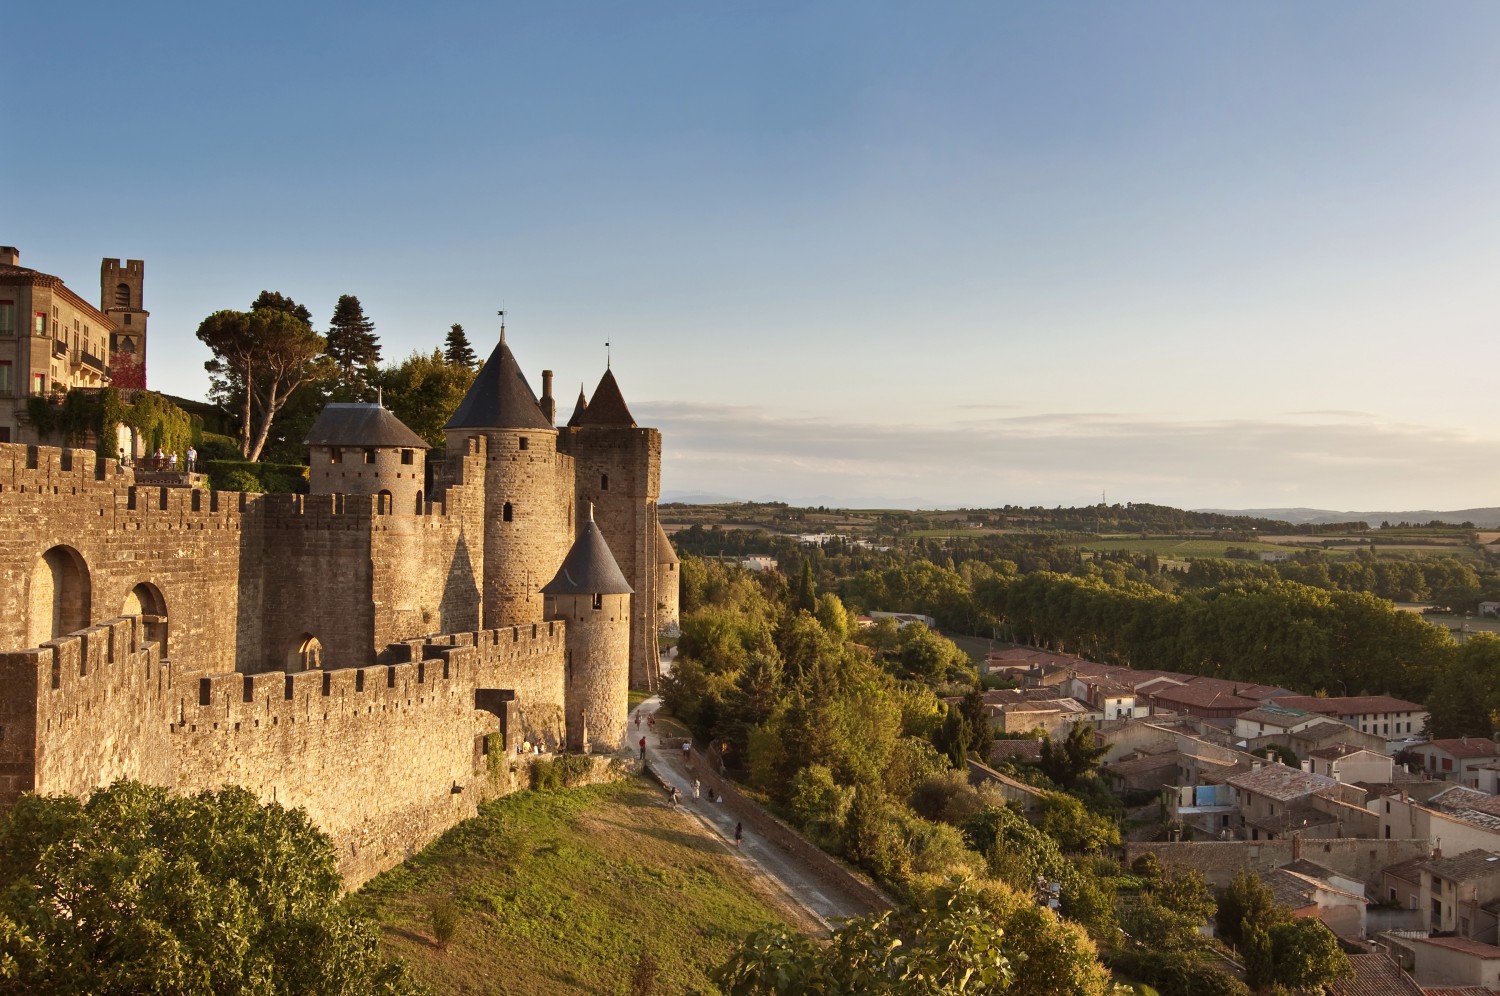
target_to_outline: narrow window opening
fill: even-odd
[[[503,507],[502,517],[503,521],[508,522],[513,521],[513,507],[511,503],[507,502]]]

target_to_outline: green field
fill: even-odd
[[[1174,537],[1126,538],[1122,537],[1090,540],[1078,544],[1082,551],[1106,553],[1123,550],[1139,554],[1155,552],[1161,558],[1184,560],[1191,557],[1200,558],[1222,558],[1226,550],[1231,547],[1259,551],[1281,551],[1291,553],[1298,552],[1296,547],[1263,543],[1254,541],[1228,541],[1208,539]]]
[[[523,792],[481,806],[479,816],[455,827],[426,850],[368,883],[357,896],[383,926],[383,954],[405,958],[415,976],[441,994],[609,994],[630,992],[630,980],[644,953],[656,964],[656,993],[716,992],[706,972],[725,959],[747,933],[767,922],[784,923],[801,913],[776,908],[725,846],[694,833],[691,815],[666,808],[657,789],[638,776],[606,785],[552,792]],[[456,932],[446,951],[434,944],[430,906],[448,901],[459,916]],[[812,929],[804,919],[795,926]]]

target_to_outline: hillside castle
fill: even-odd
[[[526,740],[552,749],[617,749],[625,735],[628,686],[656,687],[658,630],[676,619],[678,562],[657,519],[661,436],[636,425],[611,371],[559,428],[548,371],[538,400],[503,335],[445,430],[447,457],[428,470],[426,443],[379,404],[330,404],[309,432],[310,494],[258,495],[173,487],[87,450],[0,443],[0,808],[26,791],[81,795],[124,776],[186,792],[234,783],[284,805],[301,806],[335,840],[345,878],[353,885],[398,862],[514,782],[515,747]]]

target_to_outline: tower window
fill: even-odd
[[[329,453],[329,460],[331,464],[340,464],[342,461],[342,450],[338,447],[331,447]]]
[[[15,330],[15,305],[13,300],[0,300],[0,334],[12,334]]]
[[[600,482],[600,491],[607,491],[609,488],[609,478],[607,474],[601,475]]]
[[[603,598],[602,593],[595,593],[592,597],[592,607],[596,610],[601,610],[603,607]]]
[[[401,463],[404,465],[412,465],[414,462],[414,452],[410,449],[403,449],[401,453]]]
[[[132,315],[128,313],[124,315],[124,325],[132,325]]]
[[[115,301],[116,306],[126,308],[130,307],[131,301],[130,286],[126,283],[121,283],[116,286]]]
[[[373,448],[365,448],[363,452],[364,462],[366,464],[374,464],[376,461],[376,450]]]
[[[506,522],[513,521],[513,507],[511,503],[507,502],[503,505],[502,516],[502,520]]]
[[[520,450],[527,450],[529,446],[529,441],[528,437],[520,437],[518,443]]]

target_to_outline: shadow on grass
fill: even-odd
[[[429,948],[436,949],[440,948],[437,942],[429,936],[397,926],[387,924],[382,926],[382,931],[385,935],[400,937]]]
[[[600,818],[596,818],[594,822],[621,830],[647,836],[660,841],[677,845],[696,851],[720,854],[724,853],[723,840],[704,833],[698,833]]]

